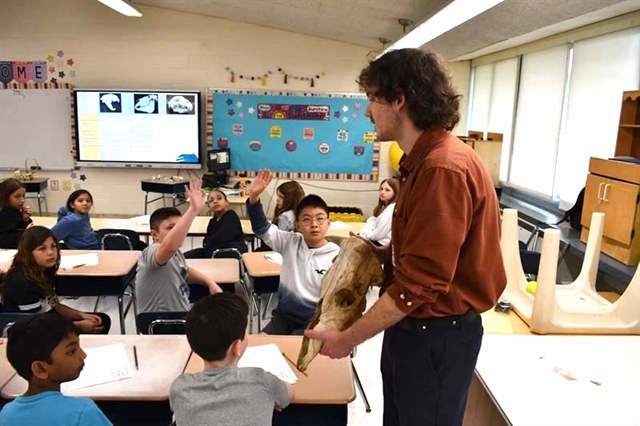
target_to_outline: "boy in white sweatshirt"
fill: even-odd
[[[247,209],[254,234],[283,256],[278,293],[278,306],[273,312],[271,322],[263,329],[261,333],[278,335],[301,334],[313,316],[320,297],[321,279],[332,264],[339,251],[339,246],[326,240],[325,236],[330,224],[328,207],[321,197],[314,195],[309,195],[302,199],[295,210],[295,227],[297,232],[287,232],[268,222],[260,202],[259,196],[270,183],[273,177],[272,171],[264,170],[258,172],[250,187],[250,196],[247,201]]]

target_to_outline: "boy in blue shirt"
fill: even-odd
[[[16,322],[8,331],[7,358],[19,375],[29,382],[27,392],[6,405],[0,412],[0,426],[79,426],[83,425],[100,426],[108,426],[112,425],[92,400],[85,398],[76,398],[64,396],[60,391],[61,383],[76,380],[83,368],[86,355],[79,345],[78,330],[72,321],[62,316],[52,314],[29,316]]]

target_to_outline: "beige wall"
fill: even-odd
[[[225,64],[240,72],[261,72],[281,66],[293,73],[308,75],[326,71],[326,76],[316,83],[316,91],[354,92],[358,89],[354,80],[365,63],[370,49],[329,40],[225,20],[142,6],[143,19],[126,18],[93,0],[1,0],[0,5],[0,60],[42,60],[48,55],[63,49],[66,58],[73,58],[76,78],[66,80],[78,88],[145,89],[194,89],[204,92],[209,87],[261,88],[259,82],[230,83]],[[176,170],[127,170],[115,168],[82,168],[76,172],[87,176],[86,182],[76,179],[72,182],[92,192],[95,203],[93,215],[137,215],[143,212],[143,196],[139,181],[156,174],[173,175]],[[307,192],[321,194],[330,205],[360,206],[368,216],[376,203],[378,183],[363,183],[328,181],[301,181]],[[461,111],[464,124],[469,75],[469,62],[453,64],[454,79],[465,100]],[[309,90],[308,83],[292,81],[286,86],[277,78],[271,78],[267,89]],[[55,212],[65,201],[70,191],[49,191],[47,193],[50,212]],[[381,151],[381,179],[393,173],[387,159],[388,143],[383,143]],[[69,172],[42,172],[41,175],[60,180],[69,178]],[[36,156],[46,155],[46,146]],[[264,196],[270,196],[274,188],[270,188]],[[11,174],[0,171],[0,178]]]

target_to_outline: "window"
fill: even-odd
[[[472,86],[467,130],[490,131],[504,134],[500,180],[510,186],[532,194],[564,209],[573,204],[578,193],[585,184],[590,156],[608,158],[614,155],[622,95],[623,91],[640,89],[640,26],[612,33],[581,40],[494,63],[472,68]]]
[[[473,89],[468,130],[497,133],[503,133],[502,159],[508,159],[510,147],[518,71],[518,57],[474,68],[473,73]],[[500,180],[506,180],[509,161],[501,161]]]
[[[566,128],[560,144],[557,166],[556,197],[570,206],[574,203],[579,192],[585,185],[590,157],[611,158],[614,154],[620,116],[622,93],[627,90],[638,90],[640,82],[640,30],[634,28],[627,30],[576,42],[574,46],[573,62],[567,107]]]

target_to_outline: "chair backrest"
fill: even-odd
[[[140,334],[185,334],[186,316],[188,312],[146,312],[144,313],[139,313],[136,318],[136,325],[137,329]]]
[[[6,337],[7,331],[14,323],[15,321],[33,314],[26,313],[12,312],[0,312],[0,330],[1,332],[0,337]]]
[[[102,250],[132,250],[137,247],[140,241],[139,235],[135,231],[126,229],[101,229],[96,231],[96,237],[100,241]]]

